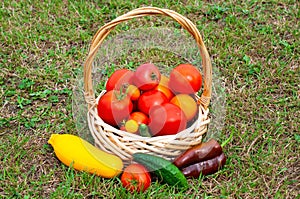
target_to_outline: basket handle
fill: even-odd
[[[146,16],[155,15],[162,15],[170,17],[176,21],[193,36],[198,46],[202,60],[203,71],[204,81],[204,89],[202,94],[198,100],[198,104],[201,104],[206,110],[209,105],[211,97],[212,87],[212,67],[210,58],[207,50],[204,44],[201,36],[197,28],[190,20],[174,11],[167,9],[163,9],[155,7],[144,7],[135,9],[125,14],[118,17],[100,28],[93,37],[87,58],[84,64],[84,80],[85,100],[87,101],[89,108],[95,103],[95,95],[93,90],[92,77],[92,66],[93,60],[100,46],[104,40],[108,35],[116,26],[122,22],[127,21],[131,19],[138,18]]]

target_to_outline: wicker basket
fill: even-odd
[[[163,157],[169,160],[173,159],[184,151],[193,146],[201,143],[202,137],[207,131],[210,120],[208,116],[209,111],[208,107],[210,102],[212,85],[212,71],[210,58],[199,32],[195,25],[187,18],[171,10],[152,7],[145,7],[133,10],[117,18],[101,27],[94,36],[88,54],[84,67],[84,81],[85,99],[88,105],[88,111],[87,116],[89,128],[95,142],[95,145],[101,149],[117,155],[126,163],[130,162],[133,153],[138,152],[153,154]],[[148,138],[122,131],[105,123],[98,115],[97,110],[97,103],[99,99],[105,92],[105,89],[96,99],[92,81],[92,67],[97,51],[104,40],[113,29],[119,24],[123,22],[134,18],[138,18],[152,15],[162,15],[167,16],[176,21],[193,36],[200,51],[202,61],[204,86],[201,96],[196,96],[199,108],[198,119],[191,126],[175,135],[160,136]]]

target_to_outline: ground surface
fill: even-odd
[[[299,1],[184,1],[153,3],[144,0],[133,3],[118,0],[113,3],[109,1],[90,2],[80,1],[3,1],[0,5],[0,70],[0,196],[6,198],[176,198],[184,198],[188,195],[201,198],[299,198],[300,148],[299,117],[300,102],[299,71],[300,58],[299,21]],[[190,180],[190,189],[186,192],[179,192],[155,181],[148,191],[142,195],[131,195],[123,189],[118,178],[109,180],[70,170],[59,162],[47,142],[51,133],[66,133],[77,134],[72,114],[72,91],[75,78],[79,75],[87,54],[88,47],[93,35],[99,27],[120,15],[135,8],[149,5],[172,9],[187,17],[196,24],[203,37],[209,52],[225,83],[226,105],[225,125],[219,138],[220,142],[228,141],[224,148],[228,158],[225,168],[216,174],[197,180]],[[160,20],[150,24],[146,19],[142,25],[147,26],[163,23]]]

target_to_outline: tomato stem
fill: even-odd
[[[118,101],[123,100],[127,95],[128,90],[127,92],[128,85],[129,84],[125,83],[121,85],[119,90],[118,91],[120,92],[116,93],[118,92],[115,92],[115,97],[116,97]]]
[[[157,75],[153,72],[151,74],[151,80],[158,80],[158,79]]]

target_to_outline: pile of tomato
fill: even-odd
[[[132,133],[139,134],[139,129],[140,125],[147,125],[151,136],[172,135],[186,129],[189,124],[194,121],[197,116],[198,108],[195,98],[195,93],[199,91],[202,85],[202,77],[200,72],[196,67],[191,64],[180,64],[171,70],[169,77],[162,75],[157,67],[151,63],[146,63],[137,67],[135,71],[127,69],[118,69],[111,75],[106,83],[106,93],[100,97],[97,107],[99,117],[105,122],[122,130]]]

